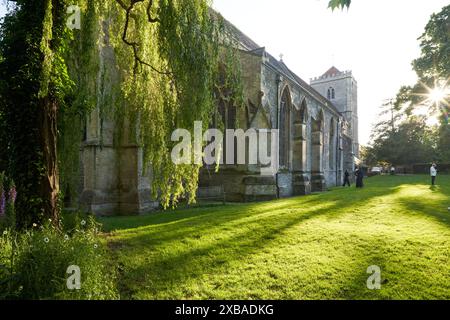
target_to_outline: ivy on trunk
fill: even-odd
[[[57,149],[57,139],[58,135],[57,118],[58,112],[73,85],[68,77],[63,57],[66,36],[65,17],[66,4],[64,0],[37,0],[31,1],[17,0],[12,11],[6,16],[1,28],[0,53],[2,59],[0,63],[0,91],[1,95],[0,110],[3,120],[3,132],[1,136],[3,149],[2,158],[5,168],[17,184],[18,197],[16,206],[17,214],[17,227],[26,228],[35,223],[41,224],[45,219],[51,219],[54,226],[59,226],[59,210],[58,206],[59,184]]]

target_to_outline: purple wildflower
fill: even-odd
[[[6,202],[6,199],[4,191],[2,190],[0,197],[0,216],[6,215],[5,214]]]

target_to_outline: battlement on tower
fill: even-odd
[[[336,80],[345,78],[349,77],[353,77],[352,70],[342,71],[335,70],[334,73],[332,70],[330,73],[330,71],[321,76],[313,78],[310,79],[310,83],[312,84],[325,81],[332,80]]]

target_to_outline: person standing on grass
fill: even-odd
[[[359,167],[358,167],[355,173],[356,179],[356,188],[363,188],[363,181],[364,175],[363,170]]]
[[[347,169],[346,171],[345,169],[344,178],[344,182],[343,186],[344,188],[347,184],[349,188],[350,187],[351,187],[350,179],[349,178],[350,174]]]
[[[396,169],[394,166],[392,166],[390,171],[391,175],[395,175]]]
[[[433,163],[430,169],[431,180],[432,182],[432,186],[436,186],[435,185],[437,174],[437,167],[436,163]]]

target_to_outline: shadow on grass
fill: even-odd
[[[298,203],[294,197],[287,200],[276,200],[271,202],[251,203],[243,204],[234,203],[225,205],[210,207],[192,208],[179,210],[161,211],[147,215],[135,216],[125,216],[100,218],[99,220],[103,225],[104,232],[118,231],[158,225],[193,222],[200,220],[212,218],[217,219],[221,218],[216,212],[231,214],[246,211],[258,210],[259,214],[272,210],[280,210],[291,207]],[[310,200],[302,201],[302,204],[312,203],[316,201],[317,196],[309,196]]]
[[[234,203],[223,206],[192,208],[155,212],[148,215],[125,216],[100,218],[99,220],[103,225],[103,230],[107,232],[125,230],[157,225],[171,224],[176,223],[197,222],[206,218],[220,219],[213,222],[217,223],[222,222],[221,217],[216,213],[229,213],[232,215],[250,211],[261,213],[269,211],[287,209],[295,209],[303,206],[307,209],[306,205],[318,203],[316,201],[339,201],[341,206],[351,205],[359,201],[362,202],[370,200],[370,198],[389,194],[398,187],[398,182],[390,177],[384,181],[376,178],[366,179],[366,186],[364,189],[346,188],[338,187],[332,188],[331,192],[325,193],[319,193],[307,196],[303,196],[258,203]],[[224,216],[225,221],[228,216]]]
[[[352,261],[351,275],[346,278],[341,290],[335,295],[341,298],[353,300],[357,299],[380,300],[448,300],[450,296],[450,286],[447,280],[450,270],[448,266],[448,253],[442,252],[433,256],[435,260],[430,263],[430,250],[446,250],[445,245],[438,249],[425,242],[420,245],[411,246],[411,239],[406,239],[401,242],[379,238],[376,246],[368,246],[363,249],[364,253],[357,252],[357,258]],[[381,268],[381,290],[370,290],[367,286],[368,278],[372,275],[365,272],[369,266],[375,266]],[[400,255],[404,258],[399,259]]]
[[[148,278],[152,285],[145,291],[151,296],[158,296],[158,292],[177,289],[186,281],[199,278],[206,274],[214,274],[225,270],[232,262],[243,261],[251,255],[259,253],[282,236],[285,231],[310,219],[322,216],[336,218],[350,209],[359,207],[361,203],[368,202],[374,198],[394,193],[399,189],[394,187],[384,187],[369,190],[365,192],[351,190],[337,191],[338,195],[332,193],[272,202],[221,208],[212,212],[202,212],[193,216],[188,216],[196,212],[182,212],[183,217],[177,216],[155,218],[161,224],[150,224],[134,230],[127,230],[120,232],[121,239],[110,239],[110,247],[116,249],[117,258],[122,264],[123,272],[120,278],[120,287],[124,298],[133,298],[137,290],[133,287],[141,282],[143,277]],[[122,260],[121,255],[127,260]]]
[[[378,197],[397,194],[406,185],[415,184],[426,190],[425,178],[418,181],[417,177],[385,177],[368,179],[364,190],[334,188],[332,192],[322,194],[263,203],[233,205],[211,208],[189,209],[141,217],[104,219],[108,230],[116,230],[108,240],[116,260],[121,269],[119,286],[124,299],[140,297],[177,298],[191,298],[192,294],[187,287],[187,283],[193,280],[201,283],[202,278],[209,275],[226,274],[229,268],[236,268],[235,262],[240,261],[244,263],[253,256],[281,244],[286,231],[317,217],[338,218],[342,215],[358,209]],[[365,285],[368,275],[364,271],[369,265],[378,264],[384,268],[385,258],[372,250],[370,257],[364,255],[364,250],[352,247],[351,250],[359,250],[354,254],[356,261],[350,261],[348,266],[341,261],[341,269],[347,271],[342,292],[335,292],[336,296],[348,298],[380,298],[376,293],[367,292]],[[433,192],[435,198],[431,200],[412,196],[395,196],[393,200],[413,212],[433,216],[441,222],[444,215],[442,211],[432,212],[429,208],[438,208],[444,204],[449,187],[445,184]],[[232,284],[228,292],[235,290]],[[176,296],[164,295],[176,292]]]
[[[420,198],[414,197],[403,197],[398,200],[400,204],[402,204],[409,214],[418,214],[434,218],[438,222],[447,226],[448,228],[450,225],[450,212],[447,207],[450,207],[450,200],[449,196],[444,194],[438,187],[434,187],[432,191],[435,198],[429,197]]]

